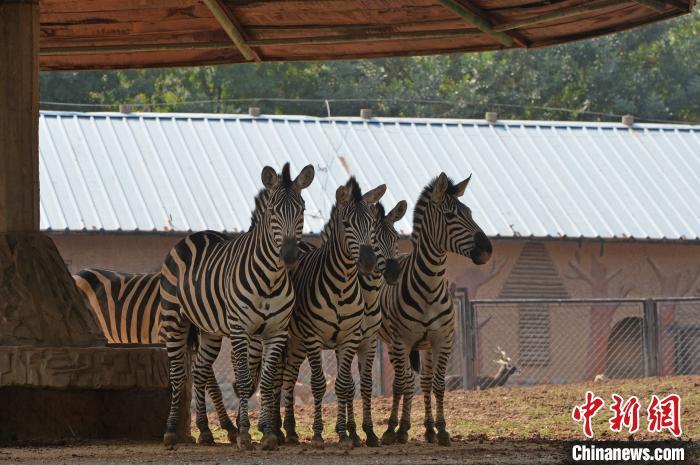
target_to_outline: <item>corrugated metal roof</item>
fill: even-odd
[[[387,183],[386,205],[406,198],[410,212],[424,184],[443,170],[456,180],[475,174],[464,198],[488,236],[697,240],[700,236],[700,126],[636,124],[633,129],[616,123],[504,121],[491,125],[482,120],[318,118],[295,116],[270,116],[179,114],[128,114],[41,112],[40,123],[41,229],[51,230],[89,231],[94,230],[151,232],[213,230],[240,231],[248,228],[253,199],[260,185],[259,175],[265,163],[277,168],[289,160],[295,173],[309,162],[316,167],[316,179],[305,195],[307,206],[305,232],[318,234],[331,208],[336,187],[345,182],[350,174],[356,175],[364,189]],[[410,214],[397,227],[407,235],[411,230]]]

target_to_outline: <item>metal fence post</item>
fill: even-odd
[[[652,299],[646,299],[643,304],[643,345],[645,372],[645,376],[658,376],[660,373],[660,363],[658,313],[658,303]]]
[[[379,387],[379,395],[385,396],[384,375],[384,353],[383,344],[381,338],[377,335],[376,359],[378,363]]]
[[[476,320],[475,316],[476,310],[469,300],[468,293],[464,292],[462,299],[462,310],[461,314],[462,334],[462,345],[464,352],[464,360],[463,385],[465,389],[474,389],[476,382],[475,364],[476,340]]]

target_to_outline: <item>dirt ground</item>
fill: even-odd
[[[646,428],[646,407],[652,392],[662,397],[675,392],[682,397],[683,441],[690,445],[691,453],[687,463],[700,463],[695,445],[700,439],[700,376],[611,381],[595,384],[500,388],[483,391],[454,391],[446,396],[447,424],[452,437],[452,447],[441,447],[422,443],[423,395],[416,395],[413,407],[411,440],[408,444],[373,448],[361,447],[346,452],[337,446],[334,431],[335,405],[324,406],[326,448],[320,451],[310,448],[309,443],[312,406],[298,406],[297,423],[302,444],[298,446],[284,446],[273,452],[257,450],[242,453],[228,443],[212,417],[212,429],[218,442],[216,446],[179,445],[177,450],[171,451],[156,443],[128,443],[72,444],[49,447],[13,447],[0,449],[0,463],[51,463],[82,464],[161,463],[186,464],[190,463],[305,464],[359,465],[364,464],[478,464],[561,463],[566,461],[567,449],[562,441],[583,439],[580,426],[571,420],[571,409],[582,402],[582,396],[589,388],[606,401],[605,409],[594,418],[594,432],[597,440],[623,440],[672,439],[668,433],[650,434],[645,431],[633,435],[609,432],[608,425],[610,396],[613,392],[624,396],[637,395],[642,402],[641,430]],[[384,432],[391,400],[387,398],[377,398],[373,406],[376,434]],[[356,403],[356,414],[361,412],[361,405]],[[256,431],[254,440],[260,438]]]

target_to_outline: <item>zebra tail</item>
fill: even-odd
[[[417,373],[420,372],[420,355],[418,350],[411,350],[409,357],[410,361],[411,368]]]
[[[188,332],[187,339],[187,346],[189,350],[193,353],[197,351],[198,347],[198,343],[199,329],[195,324],[191,324]]]

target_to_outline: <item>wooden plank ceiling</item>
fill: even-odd
[[[459,0],[40,0],[40,62],[42,70],[106,69],[176,66],[267,61],[327,60],[470,52],[510,48],[539,47],[568,42],[615,32],[688,13],[692,10],[694,0],[549,0],[481,0],[477,1]]]

